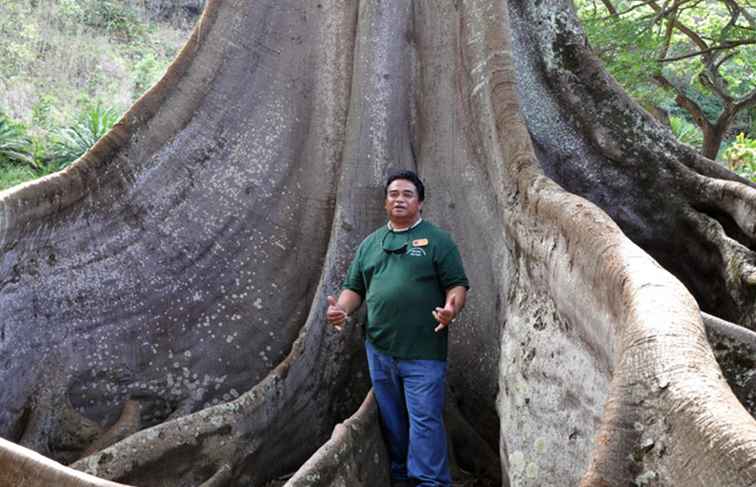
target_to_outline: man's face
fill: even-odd
[[[415,185],[410,181],[403,179],[398,179],[391,182],[388,188],[385,203],[385,207],[388,217],[392,222],[409,223],[414,223],[419,217],[419,213],[423,203],[419,201],[417,191]]]

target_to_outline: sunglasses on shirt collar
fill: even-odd
[[[384,236],[381,243],[383,251],[390,254],[406,253],[410,240],[409,232],[396,233],[389,231]]]

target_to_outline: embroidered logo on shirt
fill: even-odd
[[[423,248],[419,247],[411,247],[413,248],[408,248],[407,253],[407,255],[416,256],[425,256],[426,254],[425,250]]]

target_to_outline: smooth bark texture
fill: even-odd
[[[0,438],[0,464],[3,468],[0,478],[0,485],[7,486],[41,485],[61,487],[128,487],[121,484],[100,479],[63,466],[37,453]]]
[[[378,412],[372,391],[354,415],[342,424],[337,424],[330,439],[286,482],[285,487],[349,486],[356,485],[387,485],[390,481],[386,465],[388,461],[388,453],[382,437],[377,416]]]
[[[673,137],[622,93],[589,53],[568,1],[406,0],[363,1],[211,0],[187,45],[168,72],[86,156],[64,172],[0,195],[0,357],[0,435],[101,478],[142,486],[261,486],[304,465],[290,482],[318,476],[324,485],[374,485],[364,458],[374,450],[377,427],[368,402],[346,426],[333,427],[357,411],[368,390],[358,315],[339,333],[325,326],[326,296],[336,294],[359,241],[384,221],[382,181],[393,166],[417,169],[429,189],[423,215],[454,234],[473,287],[465,311],[450,329],[451,438],[459,465],[501,485],[752,485],[756,476],[756,424],[727,385],[708,342],[699,308],[752,328],[756,323],[754,254],[756,190],[732,174],[674,142]],[[29,485],[44,485],[45,466],[28,465]],[[354,435],[363,435],[365,450],[354,450]],[[346,454],[345,465],[333,466],[338,452]],[[735,348],[748,341],[734,333]]]

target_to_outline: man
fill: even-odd
[[[413,171],[402,171],[389,176],[385,188],[385,207],[389,221],[362,242],[350,267],[338,300],[328,295],[327,321],[340,331],[347,318],[364,300],[367,304],[366,348],[371,379],[391,460],[392,486],[450,486],[447,443],[443,420],[445,393],[448,326],[463,308],[468,284],[458,250],[448,234],[420,217],[426,190],[418,177]]]

